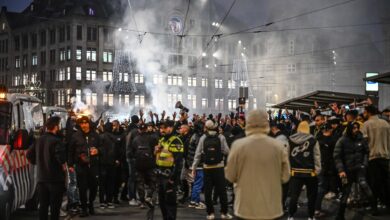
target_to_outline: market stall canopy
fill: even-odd
[[[384,73],[374,76],[363,78],[364,81],[378,82],[379,83],[390,84],[390,72],[386,72],[388,73]]]
[[[279,108],[283,109],[285,108],[293,110],[297,110],[309,112],[311,108],[321,109],[326,110],[324,109],[329,109],[329,105],[333,103],[337,103],[339,105],[349,105],[353,103],[358,103],[363,102],[368,99],[366,95],[336,92],[328,91],[315,91],[310,93],[309,93],[299,97],[293,98],[272,106],[274,108]],[[318,105],[316,108],[315,104],[316,102]]]

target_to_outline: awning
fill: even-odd
[[[366,100],[367,96],[365,95],[336,92],[328,91],[315,91],[308,94],[298,97],[290,99],[280,103],[273,106],[273,108],[280,108],[284,109],[285,108],[293,110],[299,110],[309,112],[311,108],[315,108],[314,104],[316,101],[321,110],[322,109],[329,109],[329,104],[333,103],[337,103],[339,105],[347,104],[348,105],[352,103],[358,103]]]
[[[386,72],[388,73],[384,73],[374,76],[363,78],[364,81],[369,81],[381,83],[390,84],[390,72]]]

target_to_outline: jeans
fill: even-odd
[[[71,205],[75,204],[80,203],[79,192],[77,185],[77,181],[76,172],[68,172],[68,184],[67,195],[69,204]]]
[[[128,181],[127,185],[128,189],[128,194],[129,200],[136,199],[136,176],[135,165],[135,161],[131,159],[129,159],[127,160],[128,168]]]
[[[366,174],[364,169],[359,169],[359,170],[351,172],[347,172],[347,182],[346,184],[342,186],[342,196],[340,200],[340,208],[339,208],[337,216],[340,217],[344,217],[345,210],[347,205],[347,201],[352,188],[353,183],[355,183],[359,184],[362,190],[366,195],[369,198],[371,205],[373,211],[377,210],[376,198],[375,200],[372,193],[372,192],[366,180]]]
[[[330,191],[331,187],[332,176],[326,175],[319,175],[318,178],[318,191],[316,200],[315,209],[316,210],[320,211],[322,206],[322,202],[324,197],[326,194],[326,193]]]
[[[159,203],[163,218],[163,220],[175,220],[177,212],[176,193],[177,184],[175,183],[171,183],[169,182],[167,177],[159,175],[158,178],[158,187]]]
[[[384,159],[374,159],[370,161],[369,162],[368,166],[369,180],[369,186],[370,184],[372,190],[375,197],[380,199],[382,203],[383,203],[388,207],[390,207],[390,175],[389,162],[390,160]]]
[[[314,218],[315,208],[315,204],[317,195],[318,187],[318,181],[317,177],[296,177],[292,176],[289,182],[290,189],[289,187],[290,193],[289,215],[291,218],[296,213],[297,209],[297,205],[300,194],[302,190],[303,185],[305,185],[306,186],[308,202],[308,213],[310,218]]]
[[[198,170],[197,169],[196,174],[192,188],[191,199],[191,201],[198,203],[200,202],[200,196],[203,186],[204,177],[204,173],[203,170]]]
[[[223,167],[221,168],[204,169],[204,176],[205,198],[207,215],[208,214],[214,213],[213,199],[212,198],[213,189],[216,190],[217,195],[220,200],[221,206],[221,213],[223,214],[227,214],[228,210],[227,194],[226,189],[226,182],[224,173],[224,169]]]
[[[38,184],[39,200],[40,204],[39,209],[39,219],[41,220],[45,220],[49,219],[48,216],[48,210],[50,206],[51,217],[49,218],[52,220],[58,220],[59,218],[60,211],[63,195],[64,191],[65,193],[65,188],[64,183],[58,182],[60,183],[40,183]]]
[[[81,206],[84,211],[86,211],[87,207],[87,202],[89,202],[89,206],[92,206],[97,194],[98,180],[97,176],[98,170],[96,167],[78,166],[76,166],[76,168],[78,184],[80,195]],[[88,196],[88,192],[89,190],[89,194]]]
[[[112,203],[113,201],[114,189],[115,185],[115,180],[117,175],[116,168],[114,165],[105,165],[107,166],[102,165],[100,168],[99,173],[99,197],[100,203]]]
[[[153,169],[149,169],[149,170],[142,171],[138,171],[136,172],[137,190],[140,202],[145,203],[145,198],[152,198],[154,204],[154,196],[153,196],[156,190],[156,183],[157,185],[156,175]],[[146,191],[146,196],[145,194]]]

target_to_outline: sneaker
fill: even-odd
[[[313,216],[312,218],[310,217],[309,217],[308,220],[316,220]]]
[[[107,204],[101,203],[99,206],[100,209],[105,209],[107,206]]]
[[[206,207],[205,204],[204,204],[200,202],[196,204],[194,208],[199,210],[203,210],[207,208]]]
[[[146,209],[146,207],[142,202],[139,206],[140,209]]]
[[[292,217],[288,217],[287,220],[294,220],[294,218]]]
[[[138,206],[139,205],[137,201],[135,199],[131,199],[133,200],[129,201],[129,205],[132,206]]]
[[[214,220],[215,219],[215,215],[213,213],[208,215],[207,215],[206,219],[210,220]]]
[[[227,213],[228,214],[221,214],[221,219],[233,219],[233,216]]]
[[[196,207],[198,203],[194,202],[195,201],[190,201],[189,205],[187,206],[190,208],[195,208]]]
[[[145,197],[145,205],[149,207],[150,208],[154,208],[154,206],[153,199],[151,197],[147,197],[146,199]]]
[[[68,215],[67,212],[61,209],[60,210],[60,215],[58,216],[62,217],[66,217]]]
[[[330,200],[336,197],[336,194],[332,192],[327,193],[324,197],[325,199]]]
[[[107,203],[106,206],[108,209],[113,209],[116,207],[112,204],[114,203]]]

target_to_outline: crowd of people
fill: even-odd
[[[67,211],[85,217],[95,214],[95,200],[98,200],[98,209],[114,209],[118,204],[126,202],[131,206],[152,210],[158,205],[164,220],[176,220],[177,206],[181,204],[193,209],[205,209],[207,219],[216,219],[215,205],[220,203],[220,219],[233,219],[233,215],[229,213],[229,205],[233,204],[234,215],[240,219],[275,219],[286,213],[289,219],[293,219],[298,206],[300,193],[305,185],[309,220],[326,215],[321,206],[324,198],[338,198],[340,203],[336,219],[343,219],[348,203],[352,190],[354,195],[363,193],[365,197],[359,197],[359,203],[371,206],[372,215],[378,215],[378,202],[390,209],[390,138],[389,111],[385,110],[382,117],[376,107],[369,105],[364,108],[364,114],[354,109],[343,113],[334,112],[330,115],[322,115],[320,111],[313,111],[311,115],[298,112],[279,111],[278,115],[260,110],[254,110],[245,115],[241,112],[225,115],[189,115],[185,108],[169,117],[164,112],[160,115],[150,112],[147,119],[142,111],[125,121],[103,120],[94,121],[87,115],[76,115],[70,111],[66,128],[60,129],[60,118],[55,116],[47,120],[45,133],[26,154],[30,162],[38,166],[38,187],[40,207],[39,218],[47,220],[50,206],[51,219],[58,219],[64,195],[67,201]]]

